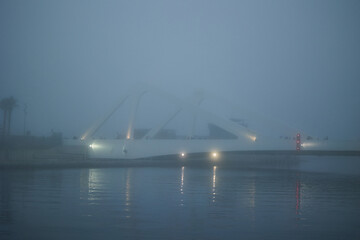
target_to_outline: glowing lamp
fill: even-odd
[[[213,159],[215,159],[219,158],[219,153],[215,151],[214,151],[210,153],[210,157]]]

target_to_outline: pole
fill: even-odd
[[[24,114],[24,127],[23,125],[24,136],[26,136],[26,124],[27,110],[27,104],[24,104],[24,110],[23,108]]]

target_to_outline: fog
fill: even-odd
[[[321,137],[328,136],[333,139],[360,139],[360,1],[288,1],[94,1],[9,1],[0,1],[0,98],[15,96],[19,106],[13,111],[12,134],[22,134],[24,129],[24,103],[27,107],[26,128],[34,135],[49,135],[52,130],[62,132],[64,137],[80,136],[96,119],[104,115],[125,95],[140,83],[153,85],[187,101],[192,101],[195,92],[202,92],[210,96],[204,106],[226,118],[237,117],[248,119],[250,128],[253,116],[259,116],[263,129],[269,128],[267,124],[273,123]],[[136,125],[141,128],[151,127],[154,116],[162,116],[165,111],[161,104],[168,104],[166,99],[160,100],[156,94],[148,94],[149,101],[142,100]],[[128,120],[126,103],[123,110],[109,124],[107,131],[120,132],[119,126]],[[276,136],[281,134],[271,127]],[[180,128],[174,123],[168,127]]]

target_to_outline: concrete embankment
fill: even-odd
[[[87,160],[87,150],[82,146],[60,146],[62,145],[50,148],[18,148],[0,149],[0,168],[32,167],[46,167],[68,165],[84,162]]]
[[[298,152],[294,151],[250,151],[221,153],[218,159],[211,159],[208,153],[204,153],[192,154],[182,158],[176,155],[165,156],[142,159],[89,159],[87,153],[88,149],[84,146],[57,146],[49,149],[30,149],[0,150],[0,169],[31,168],[87,168],[110,167],[121,167],[154,166],[158,167],[177,166],[209,166],[214,165],[226,167],[239,167],[244,168],[263,167],[296,168],[303,157],[310,156],[360,156],[360,152],[336,151],[302,151]]]

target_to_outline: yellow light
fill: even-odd
[[[219,158],[220,154],[218,152],[214,151],[210,153],[210,157],[213,159],[215,159]]]

